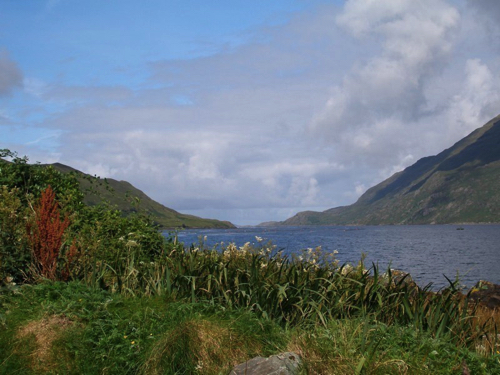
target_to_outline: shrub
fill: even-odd
[[[51,280],[56,280],[57,264],[63,243],[63,236],[70,223],[69,219],[66,215],[63,221],[61,215],[58,203],[55,199],[55,194],[50,185],[42,192],[39,202],[35,208],[35,218],[34,223],[28,223],[27,227],[28,235],[32,251],[35,268],[39,271],[42,276]]]
[[[18,189],[14,188],[10,189],[6,186],[0,186],[0,283],[8,278],[9,281],[20,282],[23,278],[22,270],[25,270],[31,262],[31,253],[27,241],[25,221],[26,217],[29,213],[22,204],[18,196]]]

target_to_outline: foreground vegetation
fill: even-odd
[[[165,297],[128,297],[88,286],[80,282],[47,282],[33,286],[25,286],[16,292],[4,293],[1,298],[2,315],[0,319],[0,374],[22,373],[115,374],[227,374],[233,365],[258,355],[268,355],[291,349],[301,354],[304,360],[302,373],[319,374],[438,374],[461,374],[464,360],[472,374],[493,374],[499,372],[498,356],[455,344],[447,334],[437,338],[429,331],[415,329],[408,325],[383,323],[367,317],[334,319],[321,326],[307,322],[292,326],[283,325],[274,320],[261,318],[246,309],[231,309],[205,302],[172,301]]]
[[[299,352],[304,360],[301,372],[315,374],[454,374],[461,374],[465,366],[474,374],[500,374],[498,314],[474,303],[451,283],[448,289],[433,294],[429,287],[421,288],[404,275],[381,271],[375,264],[366,270],[362,260],[356,266],[340,265],[333,254],[326,254],[319,249],[310,249],[290,258],[259,238],[241,247],[230,244],[208,249],[203,242],[187,247],[176,241],[175,236],[166,241],[146,217],[134,215],[125,218],[105,205],[90,207],[83,204],[76,179],[51,169],[28,165],[25,159],[9,154],[14,162],[0,166],[0,282],[3,286],[0,296],[0,373],[64,373],[225,374],[236,364],[258,355],[268,355],[287,350]]]

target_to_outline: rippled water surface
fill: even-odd
[[[338,258],[341,263],[347,262],[356,263],[364,252],[367,256],[366,263],[374,262],[385,268],[390,264],[392,268],[403,270],[411,273],[412,277],[421,285],[432,282],[435,288],[449,285],[444,275],[451,279],[455,278],[458,272],[462,284],[472,286],[479,280],[486,280],[500,284],[500,225],[424,225],[422,226],[374,226],[346,227],[340,226],[243,228],[220,230],[186,230],[178,233],[178,239],[186,244],[198,243],[200,236],[207,236],[206,245],[211,246],[221,242],[227,243],[233,242],[240,246],[247,242],[256,243],[255,235],[269,240],[287,253],[293,253],[306,248],[320,246],[327,251],[339,250]]]

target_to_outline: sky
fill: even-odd
[[[191,0],[0,0],[0,146],[25,155],[33,162],[66,164],[89,174],[129,181],[154,199],[180,212],[247,225],[287,218],[302,210],[322,210],[352,203],[369,188],[417,161],[421,157],[437,154],[500,113],[500,0],[272,0],[221,0],[213,1]]]

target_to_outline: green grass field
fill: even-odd
[[[293,287],[288,287],[280,304],[278,295],[269,299],[268,304],[256,308],[255,303],[244,306],[228,296],[226,300],[207,297],[207,285],[200,281],[198,288],[188,283],[189,289],[183,292],[181,282],[171,277],[171,291],[146,293],[142,290],[116,292],[89,285],[83,281],[63,282],[43,281],[37,284],[5,287],[0,294],[0,374],[228,374],[233,366],[258,355],[265,356],[285,351],[296,351],[303,359],[301,374],[462,374],[464,362],[472,374],[500,374],[500,356],[495,346],[488,345],[483,336],[465,337],[479,332],[477,323],[474,327],[462,324],[452,310],[460,305],[442,296],[430,300],[424,309],[427,317],[437,320],[434,327],[430,321],[416,329],[416,321],[403,318],[380,288],[376,293],[383,298],[381,305],[366,303],[373,297],[367,289],[375,290],[373,279],[350,275],[336,281],[337,292],[344,296],[344,300],[337,299],[328,317],[320,309],[306,314],[308,302],[295,300],[294,306],[286,305],[287,300],[293,299]],[[418,297],[409,298],[416,290],[387,288],[400,296],[401,305],[408,303],[418,304]],[[283,280],[273,288],[270,284],[277,273],[267,274],[267,293],[288,286],[291,280]],[[301,295],[308,299],[306,290],[318,286],[317,274],[302,281],[307,284]],[[194,261],[192,255],[200,252],[191,250],[176,257],[187,263]],[[242,262],[240,256],[237,269],[251,271],[252,263]],[[259,286],[249,284],[247,291],[259,299]],[[270,255],[265,268],[277,267],[273,262],[285,262]],[[231,264],[226,264],[226,272],[236,271]],[[419,307],[409,306],[416,317]],[[188,272],[204,269],[198,264]],[[349,282],[344,291],[340,289],[342,282]],[[231,294],[238,294],[238,288],[234,287]],[[362,290],[368,291],[363,298],[360,294]],[[185,267],[182,271],[185,277],[188,271]]]

